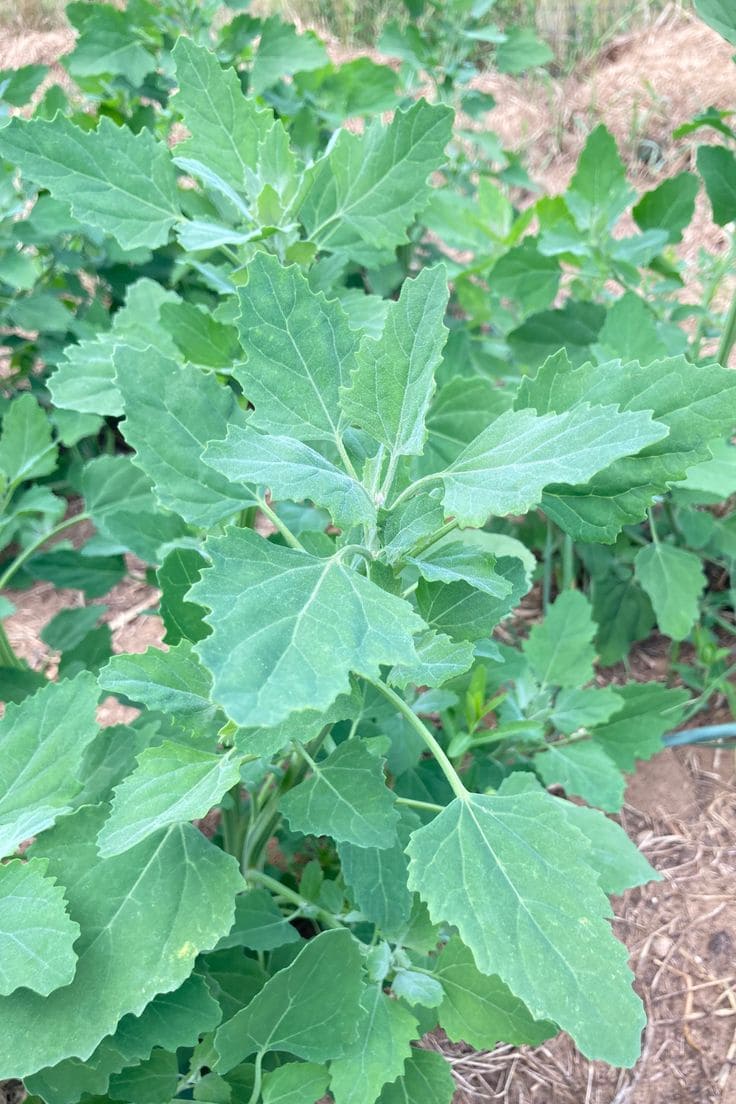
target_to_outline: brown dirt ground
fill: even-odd
[[[565,1036],[536,1049],[503,1047],[480,1055],[437,1038],[429,1042],[449,1056],[458,1085],[457,1104],[474,1104],[494,1100],[515,1104],[736,1104],[736,759],[732,751],[667,751],[650,764],[643,764],[629,786],[622,822],[664,879],[615,900],[615,930],[630,948],[639,991],[650,1015],[641,1059],[632,1071],[616,1071],[584,1059]],[[602,119],[613,131],[627,155],[632,176],[642,186],[653,186],[660,177],[691,165],[692,143],[671,141],[671,129],[706,106],[733,107],[736,90],[729,48],[709,29],[688,17],[671,18],[667,10],[652,30],[614,43],[591,71],[559,81],[515,80],[497,75],[479,78],[478,85],[494,93],[499,104],[486,121],[512,147],[525,149],[533,176],[554,192],[565,187],[588,132]],[[131,575],[104,598],[116,651],[141,651],[162,641],[161,622],[154,612],[158,594],[145,583],[142,565],[130,559]],[[34,668],[46,667],[52,675],[56,657],[40,642],[39,630],[60,607],[81,604],[82,594],[39,583],[23,592],[10,593],[18,612],[6,623],[12,643]],[[0,44],[0,68],[40,61],[51,63],[72,44],[68,32],[54,31],[12,36]],[[683,256],[691,260],[702,245],[715,252],[725,249],[725,236],[711,221],[703,202],[683,246]],[[646,644],[636,651],[642,677],[663,676],[661,649]],[[665,167],[656,174],[637,156],[643,140],[657,142]],[[110,725],[128,717],[130,713],[110,700],[100,708],[100,722]]]

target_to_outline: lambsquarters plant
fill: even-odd
[[[445,1060],[418,1044],[435,1025],[476,1047],[539,1042],[562,1029],[589,1057],[629,1066],[637,1059],[644,1017],[622,945],[612,936],[608,895],[656,876],[615,821],[544,791],[535,778],[596,799],[595,776],[608,771],[602,806],[616,807],[610,773],[653,751],[651,728],[627,724],[644,706],[631,691],[604,693],[591,688],[593,624],[584,598],[571,593],[558,599],[507,680],[492,673],[513,660],[489,636],[529,587],[528,554],[518,542],[486,531],[489,518],[522,515],[553,494],[560,518],[590,508],[615,511],[622,495],[645,505],[702,459],[736,419],[732,373],[671,358],[648,364],[572,365],[553,356],[499,410],[478,406],[473,436],[456,444],[433,386],[445,342],[446,277],[442,266],[423,270],[366,330],[335,296],[315,289],[304,250],[284,251],[310,236],[318,256],[387,247],[426,199],[427,162],[382,139],[431,110],[424,104],[368,138],[369,165],[356,178],[358,139],[340,137],[288,198],[290,227],[250,242],[225,292],[240,351],[215,366],[120,338],[98,377],[124,417],[121,428],[172,532],[159,574],[169,650],[114,657],[97,676],[85,670],[8,707],[0,729],[0,880],[0,1078],[18,1077],[46,1104],[98,1101],[315,1102],[329,1091],[336,1104],[449,1104],[454,1086]],[[106,151],[115,136],[109,127],[81,139],[59,124],[12,122],[2,139],[53,192],[86,178],[85,212],[123,238],[163,235],[181,218],[166,147],[156,147],[150,207],[141,204],[144,169],[128,187],[121,157],[112,183]],[[197,179],[244,179],[241,147],[229,140],[256,110],[215,72],[202,108]],[[482,669],[496,686],[515,680],[521,757],[504,756],[484,771],[484,735],[499,702],[484,698]],[[143,709],[133,724],[97,730],[95,706],[109,692]],[[279,133],[264,129],[253,165],[265,174]],[[452,715],[465,692],[467,733],[453,732]],[[197,332],[223,336],[204,314]],[[252,195],[265,186],[255,171],[246,177]],[[220,171],[207,170],[206,133]],[[149,157],[149,140],[138,138],[135,156]]]

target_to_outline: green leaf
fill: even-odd
[[[233,326],[219,322],[210,314],[192,302],[165,302],[161,309],[161,323],[171,334],[180,353],[191,363],[218,369],[229,369],[238,352],[237,332]],[[180,42],[190,40],[180,38]]]
[[[309,501],[328,510],[336,526],[349,528],[358,524],[376,524],[376,507],[364,487],[308,445],[293,438],[261,434],[249,427],[232,426],[225,441],[210,442],[202,458],[204,462],[233,483],[245,483],[270,489],[275,500]]]
[[[148,1057],[155,1046],[174,1051],[178,1046],[195,1046],[200,1035],[216,1027],[221,1017],[219,1005],[211,996],[203,978],[193,974],[174,992],[159,994],[138,1017],[128,1014],[122,1018],[114,1033],[102,1040],[86,1061],[71,1057],[24,1080],[28,1089],[42,1097],[49,1104],[76,1104],[82,1094],[105,1094],[111,1074],[119,1072],[125,1067]]]
[[[305,191],[299,213],[308,237],[319,249],[347,254],[356,260],[375,258],[377,250],[388,250],[407,241],[406,228],[429,201],[430,191],[426,178],[444,164],[444,149],[451,136],[453,113],[448,107],[420,100],[407,111],[397,111],[387,128],[376,119],[361,136],[342,129],[328,153],[311,167],[305,175]]]
[[[539,38],[530,27],[511,26],[505,34],[505,41],[500,42],[495,53],[495,64],[499,72],[514,75],[518,75],[533,67],[544,65],[553,60],[554,54],[550,46]]]
[[[264,1075],[262,1091],[263,1104],[316,1104],[325,1094],[329,1081],[329,1073],[326,1066],[307,1062],[291,1062]]]
[[[522,243],[506,252],[494,266],[489,277],[489,282],[493,292],[502,298],[518,302],[526,313],[542,310],[548,306],[556,296],[561,276],[560,264],[555,257],[546,256],[538,250],[536,238],[526,238]]]
[[[543,488],[552,483],[574,480],[582,483],[616,459],[639,452],[642,448],[666,435],[666,428],[653,421],[648,413],[619,412],[614,406],[585,406],[560,414],[539,416],[528,410],[505,412],[470,443],[441,475],[445,490],[444,504],[447,514],[454,515],[461,525],[482,526],[490,515],[524,514],[541,500]]]
[[[344,1056],[330,1063],[330,1090],[336,1104],[374,1104],[383,1086],[396,1080],[403,1072],[406,1059],[411,1056],[410,1042],[419,1035],[417,1019],[398,1002],[390,999],[378,984],[366,988],[361,999],[361,1011],[357,1042]]]
[[[266,951],[301,940],[298,931],[281,914],[270,893],[261,889],[250,889],[236,898],[234,925],[230,932],[219,941],[217,950],[240,946],[257,951]]]
[[[103,861],[98,859],[94,840],[106,814],[105,808],[86,807],[61,822],[32,852],[49,860],[48,873],[65,886],[71,918],[79,924],[82,933],[76,947],[78,963],[73,983],[45,997],[22,991],[0,1000],[4,1028],[0,1045],[0,1078],[23,1077],[71,1056],[87,1059],[103,1037],[113,1033],[124,1014],[139,1015],[156,994],[177,988],[189,976],[197,953],[213,945],[231,927],[235,895],[243,885],[236,861],[223,853],[191,825],[181,825],[158,834],[123,855]]]
[[[327,122],[335,126],[354,116],[376,115],[380,112],[393,110],[397,100],[398,73],[387,65],[380,65],[365,56],[360,56],[336,66],[330,64],[310,73],[300,70],[296,83],[299,89],[314,97]]]
[[[218,1057],[215,1069],[225,1073],[254,1052],[282,1051],[308,1061],[322,1062],[339,1057],[348,1050],[358,1032],[362,986],[360,978],[360,953],[357,943],[346,929],[324,932],[308,941],[291,964],[272,976],[250,1003],[219,1029],[215,1036],[215,1047]]]
[[[392,565],[403,559],[416,543],[435,533],[444,524],[444,513],[441,503],[439,490],[434,490],[424,494],[416,496],[389,513],[386,518],[383,532],[384,554],[387,562]]]
[[[104,75],[123,76],[134,86],[142,84],[146,75],[156,67],[156,57],[145,49],[138,39],[137,29],[129,15],[106,3],[97,4],[93,6],[79,2],[68,4],[66,8],[67,17],[80,33],[73,51],[64,57],[63,63],[72,78],[76,79]]]
[[[474,659],[474,650],[471,642],[465,641],[454,641],[444,634],[431,631],[418,636],[416,644],[416,658],[411,664],[398,664],[391,671],[389,681],[394,686],[405,688],[410,685],[419,686],[439,687],[449,680],[462,674],[471,667]]]
[[[454,461],[461,451],[496,418],[512,405],[512,395],[484,377],[456,377],[441,387],[432,404],[427,419],[429,435],[423,456],[418,462],[418,474],[425,474],[439,470]]]
[[[59,662],[58,679],[73,677],[81,671],[88,670],[96,674],[99,670],[109,659],[112,653],[112,634],[109,624],[103,624],[89,632],[81,642],[73,648],[64,652]]]
[[[115,368],[113,357],[117,346],[124,345],[143,351],[152,347],[165,357],[177,358],[178,350],[169,332],[161,324],[160,315],[164,304],[177,301],[178,297],[151,279],[143,278],[131,285],[127,292],[124,306],[114,315],[111,329],[91,340],[86,340],[65,349],[63,358],[50,378],[49,386],[55,405],[74,411],[115,416],[123,414],[124,410],[121,396],[115,383]]]
[[[103,455],[96,458],[85,465],[82,475],[82,491],[87,509],[105,550],[117,552],[131,551],[149,564],[161,561],[161,546],[174,542],[188,535],[189,531],[183,520],[177,515],[161,509],[153,494],[151,480],[125,455]]]
[[[704,145],[699,147],[697,154],[697,165],[705,184],[706,190],[711,204],[714,221],[722,227],[736,218],[736,157],[732,151],[723,146]]]
[[[232,515],[250,501],[250,497],[238,487],[202,464],[201,456],[208,441],[224,436],[229,421],[244,421],[232,391],[193,367],[181,367],[150,349],[146,356],[124,347],[115,354],[117,384],[123,399],[126,418],[121,428],[126,440],[136,451],[136,462],[152,480],[160,503],[193,524],[206,527]]]
[[[268,977],[256,959],[245,956],[241,948],[207,953],[200,961],[198,969],[205,976],[210,990],[216,998],[222,1010],[223,1023],[227,1021],[247,1006],[254,997],[263,987]],[[207,1049],[207,1065],[211,1065],[215,1058],[214,1047],[210,1044]]]
[[[451,1104],[455,1091],[455,1085],[448,1061],[436,1051],[413,1048],[412,1053],[406,1064],[404,1074],[396,1081],[383,1089],[377,1104]]]
[[[496,625],[515,608],[529,588],[529,582],[523,562],[515,556],[501,556],[496,561],[495,571],[511,584],[511,592],[499,600],[464,583],[428,583],[420,578],[416,593],[418,606],[427,623],[440,634],[448,634],[452,641],[477,641],[488,637]],[[432,674],[432,680],[409,674],[402,668],[391,676],[400,686],[399,677],[419,685],[439,685],[452,675],[448,674],[440,681],[434,681],[436,677],[444,675],[446,670],[462,666],[465,652],[449,646],[446,636],[434,636],[420,640],[426,652],[413,667],[418,673],[423,669]],[[463,672],[455,669],[455,674]]]
[[[78,960],[72,946],[80,934],[79,926],[68,917],[63,887],[57,885],[55,879],[46,875],[47,863],[41,859],[26,861],[16,860],[0,865],[0,996],[8,996],[21,986],[44,996],[72,981]]]
[[[444,324],[448,295],[446,269],[441,265],[422,270],[416,279],[404,281],[399,299],[390,304],[381,337],[376,340],[366,336],[359,347],[349,386],[342,391],[341,401],[346,417],[369,433],[395,456],[421,454],[426,436],[425,420],[434,390],[434,374],[440,362],[448,331]]]
[[[251,83],[254,94],[260,95],[278,81],[299,72],[317,69],[326,64],[328,60],[324,45],[311,30],[299,35],[294,26],[276,15],[264,21],[262,25],[260,42],[255,57],[251,74]]]
[[[401,999],[414,1006],[419,1005],[430,1008],[436,1007],[442,1002],[443,996],[442,986],[438,980],[426,973],[408,969],[400,968],[395,972],[391,985],[392,990],[396,997]]]
[[[626,834],[622,827],[599,811],[565,801],[564,806],[568,820],[588,838],[592,849],[587,862],[599,873],[601,887],[606,893],[620,894],[626,890],[652,880],[661,880],[661,876],[651,865]]]
[[[63,609],[52,618],[44,627],[41,632],[41,639],[49,648],[59,651],[65,651],[73,648],[80,643],[95,626],[100,617],[106,612],[107,607],[102,605],[92,605],[73,608]]]
[[[608,312],[595,347],[596,356],[602,361],[608,361],[619,356],[624,360],[635,360],[645,365],[667,354],[667,346],[658,334],[655,315],[636,293],[630,292],[619,298]]]
[[[160,711],[168,715],[213,717],[215,709],[210,700],[211,678],[199,661],[188,641],[182,640],[179,644],[165,652],[156,647],[151,647],[144,653],[115,655],[100,674],[98,681],[101,687],[110,693],[123,696],[153,711]]]
[[[480,1050],[492,1050],[498,1042],[520,1045],[538,1045],[557,1031],[553,1024],[535,1020],[524,1005],[497,976],[488,976],[477,969],[472,954],[458,936],[453,936],[442,951],[433,970],[444,991],[444,997],[438,1013],[440,1024],[452,1042],[464,1042]]]
[[[199,580],[201,570],[206,561],[197,550],[186,548],[171,549],[157,573],[157,582],[162,591],[160,612],[166,631],[165,642],[172,647],[184,639],[195,642],[203,638],[209,631],[203,620],[205,612],[203,608],[185,598],[193,584]]]
[[[548,786],[558,784],[569,794],[581,797],[588,802],[609,812],[616,812],[621,809],[624,797],[624,778],[612,760],[599,745],[590,741],[585,741],[564,746],[551,745],[546,751],[536,755],[533,760],[534,767]]]
[[[729,0],[696,0],[696,9],[700,17],[733,45],[736,45],[736,19]]]
[[[625,166],[619,154],[615,139],[604,125],[600,124],[592,131],[580,156],[575,174],[565,195],[566,203],[573,215],[579,228],[586,229],[596,226],[611,227],[636,195],[627,180]]]
[[[661,632],[675,640],[682,640],[688,635],[699,616],[699,601],[707,582],[700,558],[695,554],[668,544],[656,542],[639,549],[634,562],[636,578],[650,598]]]
[[[101,556],[86,555],[77,549],[58,544],[48,551],[35,554],[25,565],[25,571],[34,579],[41,579],[53,583],[57,587],[62,588],[81,589],[88,598],[101,597],[125,577],[126,571],[125,561],[121,555]]]
[[[264,431],[307,441],[335,440],[338,430],[338,389],[341,381],[346,380],[353,365],[358,338],[340,304],[312,291],[306,278],[297,266],[283,267],[275,257],[260,251],[249,266],[249,285],[240,291],[241,315],[238,323],[247,359],[245,366],[236,368],[233,373],[255,408],[249,423]]]
[[[414,816],[404,811],[394,833],[391,845],[387,847],[367,847],[346,842],[339,842],[338,847],[343,877],[353,892],[355,902],[368,921],[372,922],[383,932],[395,935],[407,925],[411,914],[412,896],[407,887],[408,862],[405,852],[410,830],[417,826],[418,822]]]
[[[108,1095],[111,1100],[132,1102],[132,1104],[159,1104],[163,1100],[168,1100],[175,1094],[179,1078],[177,1058],[175,1054],[159,1049],[154,1049],[151,1055],[135,1066],[111,1076]]]
[[[496,558],[481,548],[458,541],[452,541],[443,544],[419,558],[409,558],[408,562],[416,566],[422,577],[430,582],[452,583],[461,581],[482,592],[497,598],[504,598],[512,593],[512,584],[495,570]]]
[[[534,1018],[548,1018],[570,1033],[584,1054],[618,1065],[631,1066],[638,1056],[644,1017],[639,999],[632,990],[626,949],[613,938],[606,918],[612,914],[588,861],[589,843],[568,821],[556,800],[545,794],[524,793],[508,797],[473,795],[453,801],[442,813],[413,834],[409,847],[409,885],[427,902],[432,920],[454,923],[482,973],[498,975],[529,1009]]]
[[[356,711],[356,704],[351,694],[339,695],[327,710],[306,709],[290,715],[287,720],[275,726],[263,727],[242,727],[236,731],[233,738],[238,749],[242,754],[262,756],[273,756],[295,742],[306,744],[317,738],[324,726],[342,720],[352,719]]]
[[[29,64],[16,69],[0,71],[0,99],[12,106],[21,107],[27,104],[48,71],[48,66]]]
[[[94,676],[85,672],[72,679],[46,685],[19,705],[9,704],[0,723],[0,855],[11,855],[20,843],[50,827],[58,817],[70,812],[72,800],[82,787],[77,778],[85,748],[95,737],[97,730],[95,714],[99,693]]]
[[[736,20],[733,9],[730,5],[729,0],[695,0],[695,6],[698,15],[716,31],[724,36],[725,40],[736,47]]]
[[[0,436],[0,472],[6,477],[9,490],[26,480],[39,478],[54,472],[57,461],[57,447],[53,442],[49,419],[31,393],[19,395],[11,401],[2,419],[2,432]]]
[[[561,593],[548,611],[543,621],[535,624],[523,645],[523,649],[532,670],[542,685],[576,688],[592,679],[595,653],[592,643],[596,627],[592,619],[590,603],[580,591],[567,590]]]
[[[391,847],[394,841],[398,814],[394,807],[394,796],[385,783],[382,760],[375,757],[357,737],[338,746],[328,759],[314,764],[311,777],[286,793],[280,800],[280,809],[294,831],[299,831],[306,835],[328,835],[336,840],[364,847]]]
[[[223,70],[215,54],[182,35],[177,41],[173,53],[179,90],[172,103],[181,116],[191,136],[176,147],[177,155],[200,161],[238,192],[247,192],[258,159],[258,148],[274,121],[272,112],[258,107],[254,100],[244,97],[236,69],[229,67]]]
[[[622,578],[609,572],[593,578],[592,592],[594,617],[599,626],[596,641],[600,664],[604,666],[614,664],[627,655],[631,644],[636,641],[647,637],[655,623],[655,618],[650,601],[635,580],[633,572],[629,572]]]
[[[720,501],[729,497],[736,492],[736,448],[728,441],[718,441],[710,442],[711,458],[689,468],[686,479],[680,482],[678,489],[698,491],[715,497],[715,500]]]
[[[698,178],[693,173],[683,172],[666,179],[654,189],[643,194],[631,212],[640,230],[662,229],[667,231],[669,243],[681,242],[683,230],[691,223],[695,208],[695,202],[699,186]]]
[[[76,218],[100,229],[114,237],[125,250],[141,246],[153,248],[166,243],[171,228],[180,217],[175,176],[167,147],[157,141],[145,126],[137,135],[103,116],[96,131],[82,130],[60,114],[52,120],[15,118],[0,132],[0,156],[16,165],[25,177],[49,191],[54,198],[69,203]]]
[[[374,679],[383,665],[413,661],[413,635],[424,627],[409,605],[343,565],[339,557],[322,559],[273,544],[247,529],[230,529],[223,538],[209,538],[205,547],[211,563],[190,593],[192,598],[212,611],[205,620],[213,626],[213,634],[197,644],[196,650],[213,676],[213,697],[237,724],[275,726],[294,712],[309,709],[325,710],[338,695],[348,691],[350,671]],[[274,607],[280,612],[277,620],[272,617]],[[281,690],[288,685],[288,696]]]
[[[559,732],[569,735],[581,728],[589,728],[606,722],[621,707],[622,699],[612,687],[580,689],[573,687],[561,691],[557,696],[550,719]]]
[[[650,880],[660,880],[661,876],[650,865],[644,856],[619,825],[599,811],[561,799],[559,804],[570,822],[590,841],[591,851],[587,861],[598,874],[601,888],[607,893],[620,894],[626,889],[642,884]],[[535,776],[528,772],[514,772],[503,780],[498,791],[499,795],[526,792],[543,792],[541,784]]]
[[[560,356],[551,358],[532,379],[526,378],[519,389],[516,407],[533,407],[537,412],[576,410],[579,403],[616,403],[626,411],[650,411],[658,423],[667,427],[668,433],[656,442],[602,470],[587,483],[548,486],[543,499],[543,510],[576,539],[612,542],[623,525],[641,521],[655,494],[663,494],[671,482],[682,479],[695,462],[709,458],[708,443],[729,431],[736,418],[736,377],[719,365],[695,366],[683,356],[656,361],[642,368],[638,363],[586,364],[576,369]]]
[[[637,760],[647,760],[663,748],[662,736],[680,723],[691,695],[684,689],[670,689],[655,683],[641,683],[631,682],[617,687],[616,691],[623,700],[622,708],[604,725],[597,727],[593,737],[622,771],[633,771]]]
[[[531,368],[541,364],[549,357],[564,349],[575,364],[581,364],[589,358],[591,348],[598,338],[606,316],[606,309],[598,304],[569,298],[562,308],[544,311],[531,316],[508,335],[508,343],[518,361]]]
[[[167,740],[162,745],[145,749],[139,757],[136,770],[116,788],[110,814],[97,838],[99,854],[105,859],[128,850],[163,828],[203,817],[239,779],[239,761],[231,754],[210,753]]]

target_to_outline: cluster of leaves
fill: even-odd
[[[9,185],[46,210],[49,249],[103,250],[128,272],[112,310],[107,293],[59,293],[75,326],[43,389],[23,389],[2,411],[3,540],[20,548],[0,586],[45,579],[100,599],[125,572],[125,551],[155,568],[168,649],[114,657],[99,604],[62,611],[44,629],[44,641],[62,654],[57,682],[19,666],[2,641],[7,708],[0,725],[1,1078],[21,1077],[33,1099],[52,1104],[104,1101],[312,1104],[329,1092],[336,1104],[450,1104],[454,1084],[444,1059],[419,1044],[433,1027],[477,1047],[540,1042],[563,1029],[588,1057],[626,1066],[636,1061],[644,1018],[623,947],[611,934],[609,896],[658,876],[616,823],[625,777],[692,708],[688,691],[644,684],[595,685],[593,660],[613,661],[657,619],[676,640],[688,633],[702,584],[693,587],[693,549],[730,561],[729,520],[701,508],[721,498],[735,468],[727,439],[736,421],[736,377],[688,344],[674,305],[653,288],[679,280],[670,252],[695,193],[689,173],[635,203],[637,235],[622,241],[611,231],[634,202],[610,136],[595,131],[568,192],[520,214],[487,174],[473,199],[428,183],[445,168],[453,110],[421,100],[356,134],[341,128],[326,145],[314,104],[336,71],[302,61],[317,40],[238,14],[212,51],[194,36],[171,41],[152,17],[188,9],[136,0],[136,18],[123,24],[104,6],[79,6],[77,59],[102,115],[13,118],[0,132]],[[517,648],[490,639],[532,586],[540,509],[546,541],[586,567],[591,595],[564,587],[541,621]],[[108,694],[141,710],[132,723],[98,728],[95,707]],[[84,547],[45,543],[83,517],[95,528]],[[133,117],[144,81],[161,92],[154,123]],[[239,69],[223,44],[231,34],[254,55]],[[282,34],[292,68],[275,47],[270,80],[256,75]],[[83,499],[83,514],[65,517],[68,488]],[[88,442],[103,434],[111,451],[91,457]],[[170,122],[181,122],[188,136],[171,145]],[[407,279],[411,258],[429,262]]]
[[[446,428],[453,441],[465,443],[472,432],[472,415],[488,377],[513,386],[556,354],[582,374],[617,359],[645,364],[652,379],[669,373],[668,404],[671,432],[685,441],[692,427],[692,416],[675,413],[707,399],[707,383],[699,399],[691,393],[691,365],[707,366],[709,359],[727,364],[736,336],[736,311],[731,307],[725,316],[714,305],[728,288],[736,247],[733,242],[721,257],[701,256],[701,281],[706,290],[701,302],[682,302],[687,273],[675,250],[692,218],[699,189],[704,186],[715,222],[726,229],[736,220],[736,162],[728,113],[711,109],[677,131],[678,136],[716,130],[725,142],[699,146],[695,159],[699,172],[682,172],[639,196],[631,186],[614,139],[602,124],[590,134],[569,187],[562,196],[545,196],[519,211],[496,182],[484,176],[461,196],[444,189],[435,190],[422,220],[435,237],[420,247],[426,263],[444,259],[453,281],[454,324],[440,377],[458,398],[454,411],[448,402]],[[717,628],[723,607],[732,608],[733,547],[731,543],[732,516],[712,507],[736,494],[736,456],[726,424],[724,437],[690,460],[694,466],[690,478],[654,498],[646,480],[619,487],[616,477],[597,480],[594,494],[571,488],[548,487],[542,504],[548,522],[508,526],[545,560],[545,605],[550,597],[553,577],[564,587],[574,582],[589,590],[598,626],[597,647],[604,665],[624,660],[633,642],[648,636],[655,625],[676,644],[700,630],[699,620]],[[703,3],[703,14],[721,31],[725,25],[722,12]],[[716,576],[721,580],[714,591],[707,583]],[[621,232],[622,219],[636,231]],[[492,402],[504,403],[496,389]]]

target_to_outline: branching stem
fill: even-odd
[[[81,513],[66,519],[26,548],[14,559],[0,578],[0,590],[7,586],[9,582],[23,564],[40,548],[49,540],[76,524],[89,519],[89,514]]]
[[[304,547],[295,535],[291,531],[277,514],[263,499],[259,499],[259,509],[272,523],[283,537],[287,544],[294,549],[304,552]]]
[[[380,681],[374,681],[373,685],[393,704],[424,742],[436,760],[457,798],[461,800],[467,800],[469,794],[452,764],[441,746],[434,736],[416,715],[408,704],[394,691],[386,684]]]
[[[243,872],[246,882],[259,884],[268,889],[275,895],[296,905],[301,910],[308,910],[320,918],[321,922],[327,927],[336,929],[342,926],[334,915],[302,897],[295,891],[260,870],[250,868]]]

